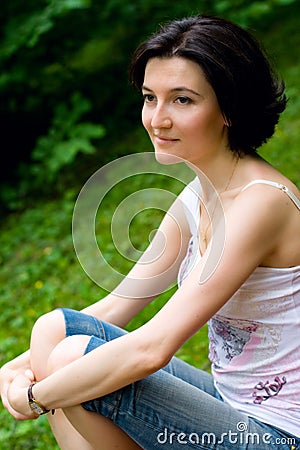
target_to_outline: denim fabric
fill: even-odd
[[[254,449],[265,450],[300,450],[300,439],[271,426],[260,422],[233,408],[222,400],[215,389],[213,379],[211,375],[184,362],[175,356],[166,367],[143,379],[105,396],[82,404],[85,409],[96,412],[109,418],[122,429],[145,450],[160,448],[179,450],[185,448],[195,449],[234,450]],[[91,336],[86,353],[127,332],[122,329],[82,313],[67,309],[62,309],[65,317],[66,329],[66,335],[82,334]]]

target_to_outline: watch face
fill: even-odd
[[[30,409],[31,407],[32,411],[39,415],[43,414],[44,412],[44,411],[40,406],[33,402],[30,403]]]

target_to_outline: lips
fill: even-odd
[[[154,135],[154,140],[155,138],[156,142],[163,144],[173,143],[179,141],[179,139],[166,136],[156,135]]]

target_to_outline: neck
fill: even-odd
[[[209,161],[202,162],[196,166],[189,166],[195,172],[199,179],[202,187],[202,192],[203,198],[209,199],[213,190],[219,195],[228,190],[232,187],[232,185],[238,164],[239,158],[236,154],[231,151],[224,155]]]

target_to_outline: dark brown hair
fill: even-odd
[[[146,64],[152,57],[159,57],[170,58],[174,56],[188,59],[198,63],[215,92],[223,115],[229,126],[229,143],[231,150],[240,153],[252,153],[273,135],[280,114],[285,108],[287,99],[284,93],[284,83],[275,75],[265,54],[255,37],[250,33],[239,26],[227,20],[217,17],[199,15],[179,20],[175,20],[164,25],[148,39],[140,44],[133,55],[129,73],[130,80],[139,90],[143,83]]]

